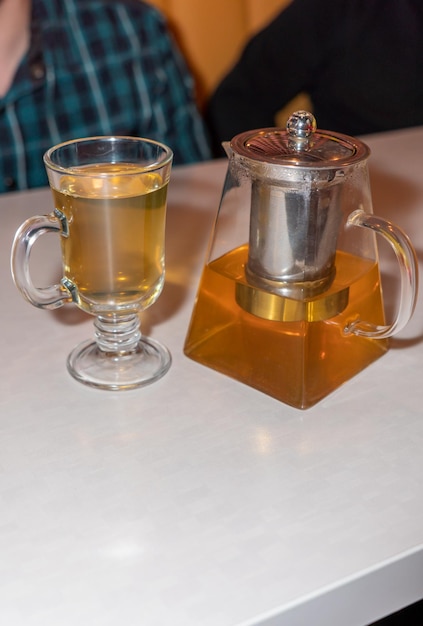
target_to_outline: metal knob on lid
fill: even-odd
[[[316,121],[313,115],[306,111],[301,110],[292,114],[289,118],[286,125],[286,130],[289,136],[289,145],[293,151],[300,151],[310,147],[312,139],[317,127]]]

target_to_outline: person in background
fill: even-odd
[[[99,135],[127,135],[148,137],[165,143],[174,151],[174,164],[195,162],[209,158],[210,151],[204,125],[196,106],[193,80],[179,51],[172,40],[163,17],[155,8],[137,0],[0,0],[0,192],[36,187],[48,184],[43,163],[43,153],[53,145],[74,138]]]
[[[276,113],[300,93],[307,93],[319,128],[353,135],[359,135],[423,124],[423,2],[419,0],[300,0],[295,0],[265,28],[249,41],[237,63],[219,85],[209,101],[206,114],[216,154],[221,154],[220,142],[229,140],[242,131],[275,126]]]

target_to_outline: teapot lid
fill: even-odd
[[[230,144],[233,151],[240,156],[255,161],[277,165],[318,169],[334,168],[347,166],[366,159],[370,153],[368,146],[359,140],[342,134],[323,130],[317,130],[316,120],[312,114],[306,111],[297,111],[291,115],[287,122],[286,129],[278,128],[268,128],[249,131],[239,134],[233,138]]]

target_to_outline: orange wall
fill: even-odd
[[[202,103],[207,96],[235,61],[246,41],[254,31],[260,28],[278,12],[288,4],[290,0],[150,0],[150,3],[160,8],[167,17],[191,69],[197,79],[199,102]]]

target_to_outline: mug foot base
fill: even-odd
[[[171,363],[171,355],[167,348],[157,341],[146,337],[142,337],[135,350],[125,353],[119,353],[105,352],[100,349],[95,341],[86,341],[76,347],[70,354],[67,361],[67,367],[70,374],[77,380],[85,385],[100,389],[115,391],[135,389],[152,383],[158,380],[169,370]]]

